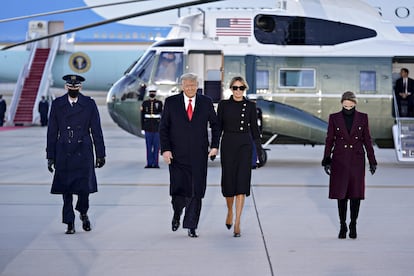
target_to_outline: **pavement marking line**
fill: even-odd
[[[269,264],[269,268],[272,276],[274,276],[273,266],[272,265],[269,252],[267,246],[266,240],[264,234],[260,219],[256,203],[254,192],[252,186],[251,191],[253,202],[254,208],[256,213],[256,217],[258,221],[258,223],[260,230],[267,258]]]

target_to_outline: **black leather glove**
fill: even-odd
[[[54,171],[54,161],[55,160],[51,159],[46,160],[48,161],[48,169],[52,174]]]
[[[94,167],[99,168],[100,168],[104,166],[105,162],[105,158],[103,157],[99,158],[97,158],[96,161],[96,166]]]
[[[331,174],[331,165],[325,165],[324,168],[326,174],[329,175]]]
[[[264,166],[266,162],[266,153],[264,149],[261,146],[257,148],[257,154],[258,160],[257,167],[259,168]]]
[[[370,165],[370,168],[369,169],[372,175],[374,175],[375,171],[376,171],[376,167],[378,166],[374,165]]]

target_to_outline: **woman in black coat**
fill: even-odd
[[[244,97],[244,91],[248,89],[248,85],[242,77],[234,77],[229,84],[233,94],[228,100],[222,100],[218,106],[218,114],[220,129],[222,133],[221,149],[220,156],[222,168],[221,186],[223,195],[226,199],[228,211],[226,221],[227,228],[231,229],[233,218],[233,208],[234,200],[236,197],[236,214],[234,230],[234,237],[240,237],[240,221],[242,210],[244,205],[245,197],[250,195],[252,147],[254,141],[258,152],[262,152],[259,130],[257,123],[257,119],[256,104],[248,100]],[[259,155],[259,165],[263,163],[260,153]]]

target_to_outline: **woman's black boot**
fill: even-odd
[[[340,222],[340,230],[338,235],[338,239],[345,239],[347,231],[348,231],[346,222],[347,204],[347,199],[338,199],[338,211]]]
[[[350,229],[349,236],[350,238],[355,239],[357,238],[357,232],[356,228],[357,220],[359,212],[360,204],[360,199],[351,199],[350,202],[351,220],[350,224],[349,225],[349,231]]]

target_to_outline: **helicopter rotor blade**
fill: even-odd
[[[140,2],[149,1],[151,0],[128,0],[130,1],[125,1],[112,3],[96,5],[94,6],[80,7],[68,9],[59,10],[50,12],[41,13],[35,14],[16,17],[4,19],[0,19],[0,23],[2,23],[21,20],[26,19],[43,16],[44,16],[67,13],[79,11],[96,8],[105,7],[109,6],[127,4],[136,2]]]
[[[199,1],[194,1],[173,5],[167,6],[160,8],[145,11],[131,14],[124,16],[117,17],[112,19],[105,20],[75,28],[70,29],[63,31],[40,37],[13,44],[3,47],[1,51],[13,48],[19,46],[29,44],[33,42],[51,38],[62,35],[95,27],[111,23],[128,19],[141,16],[176,9],[196,5],[224,1],[222,0],[197,0]]]

